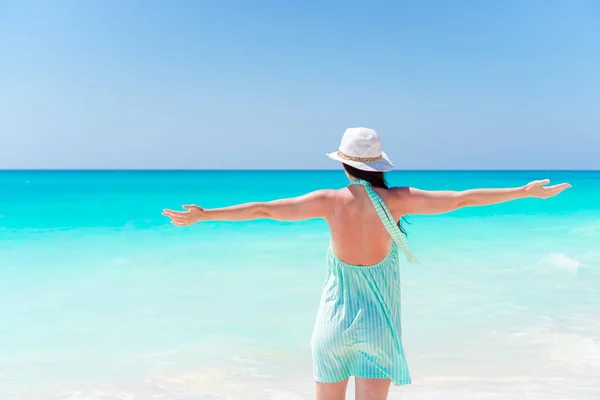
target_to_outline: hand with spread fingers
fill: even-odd
[[[557,195],[566,189],[570,188],[572,186],[567,183],[563,183],[551,186],[543,186],[550,183],[549,178],[544,180],[539,180],[531,182],[524,186],[524,191],[528,197],[532,197],[544,199],[552,197]]]
[[[206,219],[205,213],[204,209],[198,206],[194,205],[184,205],[183,208],[187,211],[176,211],[168,209],[164,210],[162,214],[170,218],[173,225],[180,226],[186,226],[191,225],[198,222]]]

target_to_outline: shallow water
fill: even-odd
[[[342,172],[19,172],[0,172],[0,399],[80,399],[309,399],[314,397],[309,342],[325,270],[328,235],[325,223],[314,221],[293,224],[265,221],[242,223],[211,222],[187,228],[172,227],[160,213],[163,208],[193,202],[208,207],[294,195],[322,187],[342,187],[345,183]],[[403,263],[403,334],[414,385],[392,389],[390,399],[600,399],[600,172],[394,172],[390,177],[391,184],[444,189],[517,185],[548,176],[555,181],[570,181],[574,187],[559,197],[545,201],[529,199],[491,207],[464,210],[441,217],[410,217],[409,242],[424,265],[416,267]]]

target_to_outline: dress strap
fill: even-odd
[[[350,185],[359,184],[364,186],[385,228],[393,239],[402,249],[405,254],[408,261],[419,266],[420,263],[409,247],[407,242],[399,228],[390,211],[385,203],[372,187],[370,183],[364,180],[351,180]]]

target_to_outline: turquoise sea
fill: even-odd
[[[177,208],[186,202],[211,207],[297,195],[319,188],[342,187],[348,183],[341,171],[0,171],[0,400],[181,400],[185,399],[294,400],[314,398],[309,342],[324,276],[329,232],[322,221],[291,223],[260,221],[241,223],[209,222],[185,228],[173,227],[161,214],[162,208]],[[466,209],[445,216],[409,216],[409,242],[424,265],[417,267],[402,263],[403,328],[404,344],[414,384],[392,389],[390,399],[600,399],[600,172],[501,172],[397,171],[388,176],[391,185],[409,185],[427,189],[458,189],[515,186],[546,177],[557,183],[568,180],[574,188],[550,200],[527,199],[490,207]]]

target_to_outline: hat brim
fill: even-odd
[[[331,153],[327,153],[327,156],[331,159],[348,165],[363,171],[378,172],[387,172],[393,169],[393,165],[385,152],[382,152],[382,159],[377,161],[371,162],[364,162],[349,160],[339,157],[338,152],[333,152]]]

